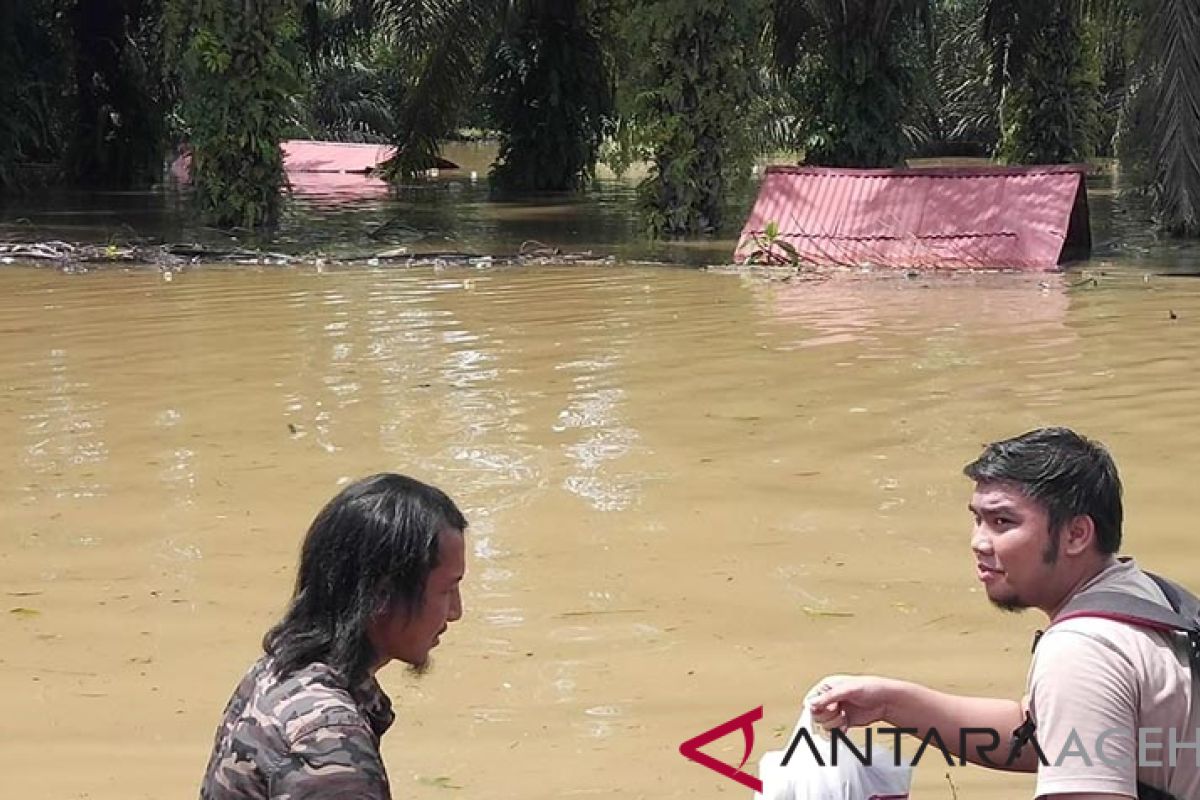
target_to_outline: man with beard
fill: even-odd
[[[303,542],[294,594],[284,617],[264,636],[264,656],[246,673],[225,709],[200,793],[202,800],[306,800],[335,797],[382,800],[390,797],[387,775],[379,751],[380,738],[395,720],[390,701],[375,679],[375,672],[394,659],[419,672],[427,668],[430,652],[450,624],[463,616],[459,585],[465,573],[464,531],[468,523],[452,500],[438,489],[402,475],[380,474],[350,484],[327,504],[313,522]]]
[[[810,700],[815,723],[834,729],[884,722],[896,728],[914,729],[924,740],[933,728],[948,751],[985,766],[1037,773],[1036,797],[1060,800],[1104,800],[1200,797],[1200,751],[1196,743],[1200,721],[1189,662],[1188,637],[1178,632],[1147,627],[1120,613],[1095,614],[1098,598],[1118,598],[1118,605],[1148,601],[1152,613],[1172,609],[1162,586],[1130,559],[1116,557],[1122,541],[1122,486],[1114,463],[1105,448],[1065,428],[1046,428],[992,444],[963,471],[976,484],[969,506],[975,522],[971,543],[979,579],[993,605],[1011,612],[1035,607],[1046,614],[1051,624],[1037,642],[1023,701],[948,695],[914,683],[876,677],[832,676],[823,680]],[[979,728],[999,734],[986,742]],[[990,753],[980,748],[999,743]]]

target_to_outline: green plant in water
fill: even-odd
[[[61,156],[68,126],[62,97],[68,79],[64,32],[54,13],[52,0],[24,0],[0,3],[0,107],[5,111],[0,117],[0,192],[27,184],[28,180],[18,180],[18,170],[30,164],[56,165]]]
[[[789,242],[781,237],[778,223],[772,220],[768,222],[762,233],[754,232],[750,235],[754,247],[746,254],[746,263],[751,265],[774,266],[785,266],[797,271],[801,266],[803,260],[796,248]]]
[[[192,156],[191,173],[196,200],[204,217],[217,225],[253,228],[276,221],[284,175],[280,143],[288,127],[291,101],[299,89],[298,3],[294,0],[172,0],[181,31],[182,115]]]
[[[1121,162],[1120,177],[1126,191],[1149,196],[1156,227],[1171,236],[1200,237],[1200,19],[1193,4],[1171,0],[1152,0],[1141,6],[1141,26],[1131,30],[1134,55],[1130,63],[1131,78],[1126,89],[1117,130],[1116,149]]]
[[[999,94],[992,81],[991,50],[984,38],[980,22],[986,0],[935,0],[933,11],[933,51],[927,54],[924,66],[917,69],[918,100],[906,128],[907,136],[917,156],[969,155],[982,156],[995,154],[999,138]]]
[[[161,20],[164,0],[77,0],[69,9],[74,86],[72,131],[67,154],[67,166],[70,177],[75,184],[124,188],[151,184],[161,173],[167,134],[167,110],[171,102],[164,74]]]
[[[1149,27],[1146,50],[1153,63],[1155,108],[1156,114],[1153,129],[1154,180],[1152,193],[1160,227],[1168,233],[1177,236],[1200,237],[1200,15],[1193,0],[1160,0]],[[1157,48],[1149,47],[1150,43],[1157,43]]]

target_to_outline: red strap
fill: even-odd
[[[1182,630],[1177,626],[1150,620],[1134,615],[1123,614],[1116,612],[1082,610],[1075,612],[1069,613],[1055,619],[1051,625],[1051,627],[1067,620],[1085,617],[1095,617],[1119,622],[1163,632],[1178,632]]]

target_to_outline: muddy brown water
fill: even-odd
[[[951,691],[1019,696],[1038,617],[993,612],[973,578],[963,466],[984,442],[1045,423],[1071,424],[1111,445],[1127,482],[1127,553],[1186,581],[1200,572],[1190,506],[1200,457],[1200,281],[1162,276],[1122,255],[1062,275],[902,278],[854,275],[819,283],[781,283],[689,270],[624,266],[470,270],[205,268],[164,277],[155,270],[105,270],[75,275],[13,265],[0,270],[0,601],[0,797],[109,799],[194,797],[224,702],[287,598],[300,536],[318,508],[346,480],[380,470],[402,470],[445,487],[471,518],[465,618],[444,637],[433,672],[417,681],[395,666],[380,673],[400,712],[382,747],[397,798],[740,797],[750,793],[678,755],[681,741],[760,704],[765,708],[750,763],[783,744],[805,689],[827,672],[877,672],[923,681]],[[927,756],[916,774],[914,797],[972,800],[1029,796],[1033,779],[941,764]],[[737,761],[740,742],[710,748]]]

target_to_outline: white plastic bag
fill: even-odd
[[[766,752],[760,760],[758,776],[763,785],[762,793],[754,795],[755,800],[908,800],[912,768],[903,762],[896,767],[894,754],[877,740],[872,742],[869,760],[863,747],[859,748],[869,765],[865,765],[844,743],[839,745],[835,767],[833,755],[833,744],[812,721],[807,697],[800,718],[788,741],[789,747],[801,729],[806,730],[814,746],[810,747],[803,739],[798,742],[786,767],[781,764],[787,750]],[[813,751],[814,747],[820,758],[819,762]]]

